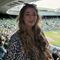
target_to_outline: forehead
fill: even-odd
[[[32,12],[36,13],[36,10],[33,8],[30,7],[26,9],[25,12],[27,13]]]

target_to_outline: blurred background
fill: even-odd
[[[51,54],[56,54],[57,56],[55,57],[60,57],[60,0],[55,1],[57,0],[0,0],[0,59],[3,58],[3,57],[7,51],[8,42],[11,36],[15,31],[16,33],[16,31],[18,28],[16,19],[18,15],[20,10],[24,4],[25,3],[31,3],[36,4],[37,8],[38,8],[39,14],[42,18],[41,22],[42,24],[42,30],[43,30],[46,37],[49,43],[49,47],[51,52],[53,53]]]

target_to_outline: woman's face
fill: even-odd
[[[35,25],[37,18],[37,12],[32,8],[27,8],[24,13],[23,19],[26,26],[31,27]]]

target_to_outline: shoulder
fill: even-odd
[[[14,33],[11,37],[8,43],[8,49],[12,48],[10,49],[14,50],[17,49],[18,46],[20,49],[22,47],[22,43],[20,38],[18,34],[18,31]],[[19,46],[20,46],[21,47],[19,47]]]
[[[17,30],[10,38],[10,41],[16,41],[20,39],[20,36]]]
[[[18,31],[16,31],[11,37],[11,38],[15,38],[18,37],[19,33],[18,35]]]
[[[18,32],[15,32],[11,37],[8,44],[7,52],[5,56],[4,55],[4,60],[18,60],[19,57],[19,60],[24,60],[20,57],[22,57],[24,58],[23,54],[24,56],[24,51],[21,40],[19,39]]]
[[[19,36],[18,31],[16,31],[10,38],[10,40],[8,42],[8,46],[15,45],[15,47],[18,43],[18,45],[23,43],[21,43],[20,34]]]

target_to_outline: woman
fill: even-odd
[[[37,12],[36,6],[35,6],[32,4],[27,4],[24,6],[23,7],[20,12],[19,15],[18,19],[19,23],[18,22],[19,30],[17,32],[12,35],[10,41],[9,40],[9,45],[7,51],[8,51],[4,58],[4,60],[51,60],[52,58],[50,53],[49,52],[48,48],[46,47],[48,47],[48,43],[44,35],[44,33],[43,33],[38,25],[39,19],[38,10]]]

